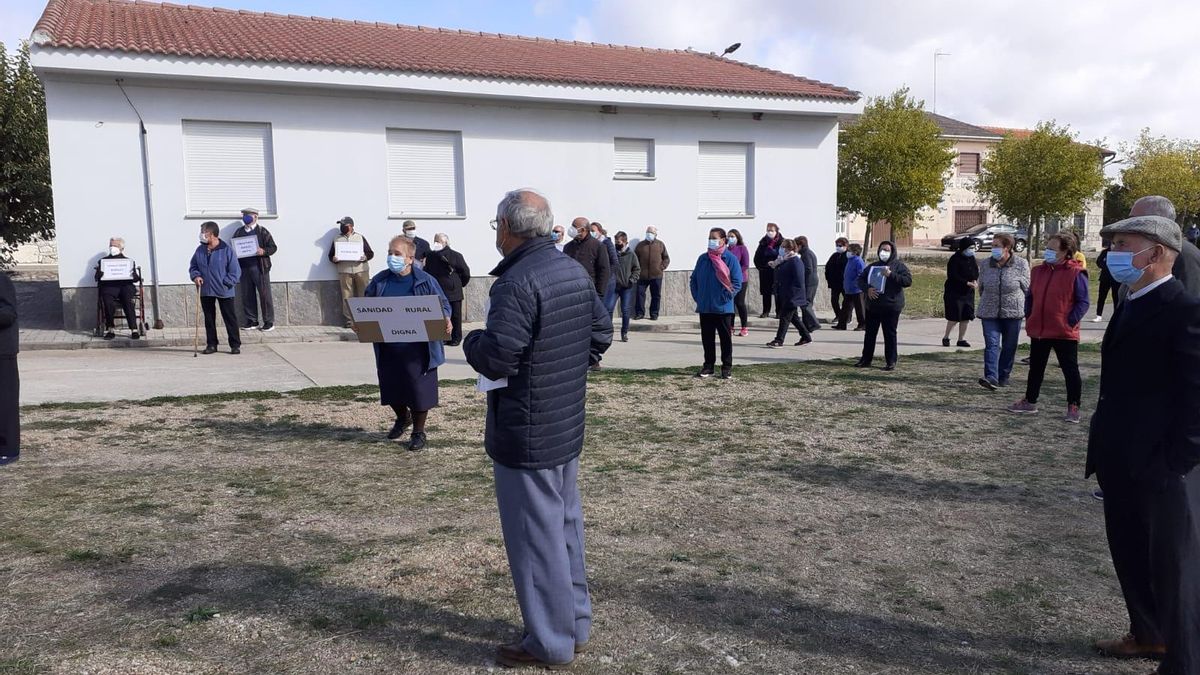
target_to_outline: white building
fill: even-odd
[[[633,48],[114,0],[51,0],[31,39],[32,62],[46,89],[60,274],[67,328],[90,328],[96,309],[92,268],[111,236],[122,236],[148,281],[158,282],[158,314],[168,325],[184,325],[194,313],[187,269],[202,221],[217,220],[227,238],[244,206],[257,206],[279,245],[272,273],[278,324],[340,322],[335,268],[325,257],[339,217],[350,214],[378,252],[406,219],[414,219],[426,240],[443,231],[481,278],[499,261],[489,223],[505,190],[530,186],[548,195],[560,224],[579,214],[635,237],[653,223],[673,257],[664,312],[690,313],[685,280],[712,226],[736,227],[756,239],[768,221],[780,222],[788,234],[807,233],[823,260],[831,251],[836,211],[837,113],[860,111],[857,92],[701,53]],[[468,286],[467,318],[478,318],[487,282]]]

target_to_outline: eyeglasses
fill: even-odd
[[[489,224],[492,230],[497,230],[498,228],[499,219],[493,219],[489,221]]]

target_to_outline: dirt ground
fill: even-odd
[[[738,368],[731,382],[697,380],[682,372],[606,372],[590,383],[587,443],[581,469],[589,573],[596,611],[592,649],[573,668],[584,673],[1149,673],[1152,662],[1114,663],[1091,654],[1091,640],[1124,634],[1125,616],[1103,536],[1101,508],[1082,474],[1087,427],[1062,423],[1062,377],[1050,370],[1039,417],[1016,418],[1001,412],[1021,391],[986,392],[974,384],[980,370],[978,353],[905,358],[896,373],[854,370],[848,361]],[[493,647],[516,637],[521,627],[496,516],[490,462],[481,450],[485,400],[464,383],[443,383],[441,407],[430,414],[430,449],[413,454],[382,438],[390,422],[371,388],[342,388],[153,400],[109,406],[69,404],[25,409],[25,455],[0,475],[0,673],[476,673],[494,670]],[[1099,356],[1084,350],[1085,401],[1094,401]]]

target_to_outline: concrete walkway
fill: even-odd
[[[188,337],[188,347],[150,345],[136,349],[46,349],[23,352],[19,359],[22,381],[21,404],[73,401],[105,401],[254,390],[286,391],[318,386],[376,384],[372,346],[344,340],[343,329],[329,329],[337,333],[336,341],[246,343],[238,356],[230,355],[224,345],[219,353],[194,358]],[[628,343],[615,342],[602,363],[606,369],[645,369],[700,366],[702,354],[695,317],[664,317],[658,322],[637,322]],[[735,364],[744,365],[859,357],[863,333],[823,329],[814,334],[815,343],[801,348],[789,345],[799,338],[791,330],[787,347],[773,350],[763,345],[774,337],[774,320],[754,320],[748,338],[735,337]],[[900,354],[949,351],[940,345],[945,323],[941,319],[902,320],[899,330]],[[447,348],[447,363],[438,370],[442,380],[474,379],[475,374],[465,362],[461,348]],[[1106,324],[1084,321],[1083,342],[1099,342]],[[980,322],[974,322],[967,339],[979,350],[983,344]],[[875,357],[882,362],[882,336]]]

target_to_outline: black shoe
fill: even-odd
[[[1019,362],[1022,365],[1030,365],[1030,357],[1027,356],[1020,359]]]
[[[814,341],[810,338],[804,338],[795,343],[794,346],[803,346],[811,343]]]
[[[720,376],[721,379],[727,380],[732,378],[731,368],[722,368]]]
[[[714,373],[714,369],[706,367],[700,370],[694,377],[701,378],[706,378],[711,377]]]
[[[657,316],[651,316],[649,317],[651,321],[656,321],[660,318]]]
[[[627,333],[622,333],[620,337],[620,341],[623,342],[627,342],[629,341]]]
[[[261,329],[264,332],[272,331],[275,328],[273,323],[265,323]]]
[[[136,340],[140,339],[141,335],[138,331],[135,330],[131,332],[131,339]]]
[[[819,325],[807,326],[806,327],[810,333],[813,332],[817,331],[822,329],[822,326],[818,324]]]
[[[19,455],[16,456],[0,457],[0,466],[1,466],[17,462],[19,459]]]
[[[387,440],[395,440],[401,438],[411,423],[410,416],[406,415],[403,419],[397,418],[387,436]]]
[[[950,339],[948,338],[943,338],[942,341],[942,346],[945,347],[949,347],[950,345]]]
[[[860,359],[859,361],[854,364],[854,367],[859,368],[866,368],[871,367],[871,362]]]
[[[995,391],[999,385],[985,378],[980,378],[977,383],[982,387],[991,391]]]
[[[643,320],[646,318],[645,315],[639,314],[633,317],[634,320]]]
[[[598,372],[601,370],[601,366],[599,362],[589,365],[588,372]]]
[[[895,370],[897,365],[893,364],[886,364],[883,370],[886,371],[890,372]]]
[[[456,347],[460,345],[461,344],[461,340],[457,340],[455,341],[449,341],[445,343],[444,342],[445,346],[450,347]]]
[[[1096,489],[1090,494],[1093,498],[1099,501],[1104,501],[1104,495],[1102,490]]]
[[[965,340],[961,340],[957,341],[956,346],[962,348],[969,348],[972,346]]]
[[[847,326],[843,324],[833,325],[833,330],[843,331],[847,330]]]
[[[416,452],[425,448],[427,443],[426,433],[422,432],[414,431],[408,444],[407,445],[407,450]]]
[[[769,342],[764,346],[771,348],[780,348],[784,346],[782,342],[777,340],[773,340]]]
[[[241,351],[239,347],[233,347],[235,348],[231,348],[230,353],[232,355],[237,355],[241,353]]]
[[[768,318],[769,314],[770,313],[764,312],[757,317],[761,319]]]
[[[248,330],[246,331],[255,330],[259,329],[258,323],[247,323],[242,326],[242,330]]]
[[[107,340],[111,340],[115,338],[115,334],[113,331],[109,331],[104,334],[103,339]]]
[[[201,352],[206,355],[215,353],[218,349],[214,346],[205,346],[207,347]]]
[[[996,386],[1000,388],[1006,388],[1010,385],[1008,380],[1002,380],[998,382],[997,381]]]

